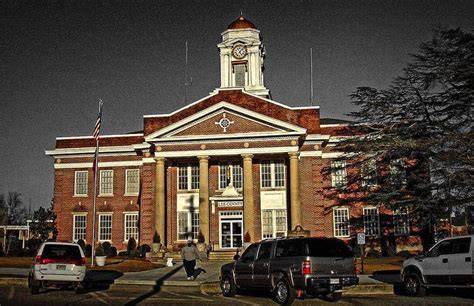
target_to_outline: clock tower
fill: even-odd
[[[220,88],[242,88],[246,91],[253,94],[268,98],[269,94],[269,90],[264,85],[264,78],[263,74],[264,68],[264,60],[265,54],[259,30],[257,30],[254,24],[247,20],[241,14],[238,19],[232,22],[222,34],[222,41],[218,46],[220,52],[221,84]]]

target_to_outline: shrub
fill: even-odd
[[[89,244],[88,243],[85,247],[84,253],[86,257],[91,257],[92,253],[92,246]]]
[[[153,238],[153,243],[161,243],[161,238],[157,231],[155,231]]]
[[[110,256],[110,252],[111,246],[110,242],[106,241],[102,243],[102,245],[105,257],[106,256]]]
[[[151,251],[151,249],[149,245],[145,244],[144,244],[140,246],[140,257],[146,257],[146,253]]]
[[[402,257],[406,259],[407,258],[409,258],[413,256],[409,251],[405,250],[401,251],[398,254],[398,256]]]
[[[120,251],[119,253],[118,251],[118,256],[125,256],[123,257],[128,256],[128,252],[126,251]]]
[[[136,256],[136,252],[135,251],[137,247],[137,244],[134,238],[130,238],[128,241],[127,248],[127,254],[129,258],[134,258]]]
[[[113,257],[117,256],[117,248],[115,247],[111,247],[109,250],[109,254],[106,256]]]
[[[85,249],[86,247],[85,243],[83,239],[79,239],[77,242],[77,243],[81,248],[85,253]]]
[[[369,257],[378,258],[382,257],[381,256],[381,254],[378,250],[372,249],[370,250],[369,251],[367,256]]]
[[[95,256],[104,256],[104,251],[102,243],[99,243],[97,247],[96,248],[95,252]]]

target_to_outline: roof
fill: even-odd
[[[248,29],[248,28],[252,29],[256,29],[255,25],[251,22],[247,20],[241,15],[226,28],[228,29]]]

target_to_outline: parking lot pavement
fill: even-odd
[[[89,291],[83,294],[77,295],[71,290],[51,290],[32,296],[25,286],[3,285],[0,289],[0,302],[1,306],[8,305],[73,305],[154,305],[158,304],[169,305],[276,305],[269,294],[260,292],[243,295],[238,295],[232,298],[226,298],[220,294],[182,293],[162,291],[158,292],[152,291],[144,291],[142,287],[130,287],[126,289],[116,290],[111,289],[103,290]],[[304,299],[297,299],[293,305],[402,305],[474,305],[474,296],[468,292],[444,290],[421,298],[398,296],[392,294],[380,295],[351,295],[347,294],[337,303],[329,303],[318,298]]]

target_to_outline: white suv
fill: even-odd
[[[76,293],[81,293],[83,286],[83,282],[86,272],[86,262],[84,254],[80,246],[74,243],[58,242],[45,242],[39,248],[29,273],[28,283],[32,294],[37,294],[40,288],[60,288],[67,287],[72,285],[75,289]]]
[[[406,293],[415,296],[422,296],[426,293],[426,288],[437,287],[450,288],[474,288],[474,235],[473,235],[445,239],[440,241],[431,248],[426,254],[407,259],[403,263],[401,271],[401,278]]]

